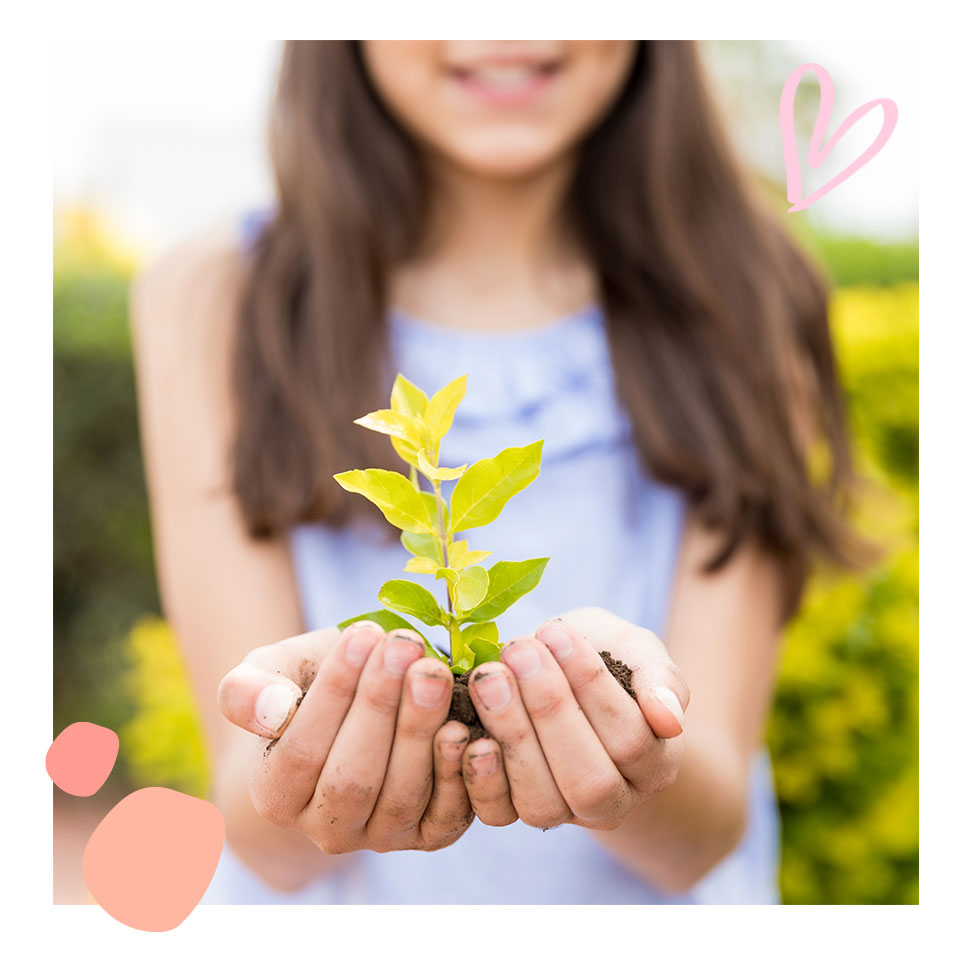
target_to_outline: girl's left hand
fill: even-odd
[[[635,626],[602,608],[586,607],[541,624],[533,637],[519,637],[504,645],[500,661],[483,664],[471,675],[470,694],[484,725],[492,737],[476,740],[467,747],[463,760],[464,778],[476,816],[489,825],[506,825],[518,819],[543,830],[567,822],[594,829],[614,830],[633,807],[674,783],[683,753],[682,716],[690,700],[688,684],[655,634]],[[634,669],[632,682],[640,707],[612,677],[598,653],[605,649]]]

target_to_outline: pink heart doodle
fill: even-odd
[[[893,100],[886,98],[875,99],[860,106],[846,118],[828,142],[821,149],[834,103],[834,89],[829,73],[819,64],[805,63],[795,69],[785,82],[780,101],[780,127],[786,167],[787,199],[792,205],[787,212],[798,212],[808,207],[828,193],[862,167],[879,152],[889,139],[897,122],[898,110]],[[811,138],[807,164],[812,168],[819,168],[843,135],[863,116],[878,105],[883,109],[884,118],[881,129],[872,143],[861,155],[827,183],[806,197],[802,198],[802,173],[795,132],[793,111],[796,94],[802,75],[812,69],[818,78],[821,93],[819,112]]]

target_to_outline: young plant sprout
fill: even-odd
[[[398,373],[391,392],[391,408],[373,412],[354,422],[364,427],[388,435],[398,456],[411,467],[409,475],[377,468],[349,470],[333,477],[345,490],[363,495],[378,507],[387,521],[401,530],[401,541],[411,556],[403,571],[419,573],[445,582],[446,610],[426,587],[404,579],[390,579],[381,588],[377,597],[386,608],[364,613],[340,622],[340,630],[360,619],[372,620],[387,630],[404,627],[422,636],[429,654],[445,662],[458,675],[484,662],[499,660],[501,644],[495,619],[538,584],[549,558],[497,562],[488,569],[479,564],[492,553],[471,549],[466,539],[454,536],[495,521],[510,498],[531,484],[540,472],[543,439],[526,446],[508,448],[491,458],[455,468],[438,467],[441,440],[451,428],[456,410],[465,395],[467,375],[455,379],[431,397]],[[422,633],[400,614],[410,615],[429,626],[442,625],[449,633],[450,655],[435,649]],[[456,480],[448,505],[441,493],[441,481]],[[421,490],[418,472],[430,483],[433,491]]]

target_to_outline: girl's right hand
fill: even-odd
[[[452,691],[452,674],[444,664],[426,656],[424,644],[415,633],[400,629],[386,634],[380,626],[367,621],[355,623],[342,632],[325,628],[254,650],[220,682],[218,697],[219,708],[231,723],[261,736],[252,753],[247,777],[255,809],[267,821],[304,832],[328,855],[364,849],[383,851],[406,849],[435,850],[454,843],[474,818],[461,773],[461,758],[468,740],[468,729],[461,722],[446,722]]]

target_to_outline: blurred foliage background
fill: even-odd
[[[775,704],[768,730],[783,826],[782,894],[791,903],[915,903],[918,896],[918,244],[887,244],[810,232],[797,217],[798,236],[834,280],[831,315],[864,484],[858,525],[885,549],[883,557],[865,576],[818,577],[786,635]],[[74,209],[58,219],[54,261],[54,494],[55,734],[73,721],[93,721],[119,730],[122,750],[109,784],[117,793],[148,785],[165,785],[203,796],[208,783],[208,769],[195,708],[176,641],[160,615],[153,570],[150,531],[139,446],[127,306],[128,285],[135,265],[106,235],[94,216]]]

